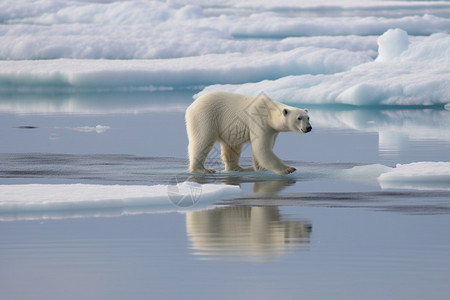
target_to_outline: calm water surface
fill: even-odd
[[[378,163],[389,166],[418,161],[450,161],[450,112],[442,108],[374,109],[313,108],[309,110],[314,131],[306,135],[281,134],[274,152],[297,168],[296,174],[286,178],[268,174],[219,174],[202,177],[200,181],[241,185],[242,196],[209,205],[208,209],[185,212],[156,213],[149,207],[138,210],[132,215],[106,208],[81,211],[0,212],[0,291],[2,299],[126,299],[173,298],[228,299],[271,298],[296,299],[301,297],[316,299],[448,299],[450,276],[450,187],[435,189],[382,189],[374,178],[349,178],[341,172],[352,167]],[[187,141],[184,125],[184,109],[191,101],[192,91],[143,94],[121,94],[108,103],[102,94],[62,96],[31,96],[0,101],[0,184],[46,183],[139,184],[169,184],[174,177],[186,178],[186,155]],[[250,164],[250,149],[245,149],[243,163]],[[123,107],[120,97],[127,97],[127,107]],[[213,156],[208,163],[218,166]]]

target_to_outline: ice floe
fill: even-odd
[[[429,189],[441,189],[450,190],[450,162],[414,162],[416,163],[404,164],[398,164],[390,170],[381,174],[378,178],[378,180],[382,188],[399,188],[422,189],[424,190]]]
[[[384,189],[405,189],[428,190],[450,190],[450,162],[436,162],[425,161],[421,162],[415,162],[407,164],[398,164],[394,167],[390,167],[379,164],[357,166],[350,169],[343,170],[336,175],[342,177],[347,179],[372,183],[376,182]]]
[[[182,212],[208,208],[213,202],[227,198],[239,195],[241,189],[237,186],[218,184],[200,184],[188,181],[169,185],[156,185],[152,186],[134,185],[110,185],[88,184],[28,184],[0,185],[0,221],[21,220],[76,217],[104,217],[147,213],[170,212]]]

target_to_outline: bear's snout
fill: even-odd
[[[307,133],[311,131],[312,130],[312,126],[310,125],[305,128],[307,129],[302,129],[300,130],[304,133]]]

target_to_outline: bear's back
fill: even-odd
[[[201,96],[192,103],[187,109],[186,116],[190,115],[193,117],[207,118],[215,120],[217,122],[226,121],[239,115],[242,114],[251,102],[252,98],[237,94],[225,92],[212,92]]]

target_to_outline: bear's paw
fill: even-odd
[[[284,175],[292,173],[296,171],[296,168],[292,167],[289,167],[285,169],[278,173],[281,175]]]

